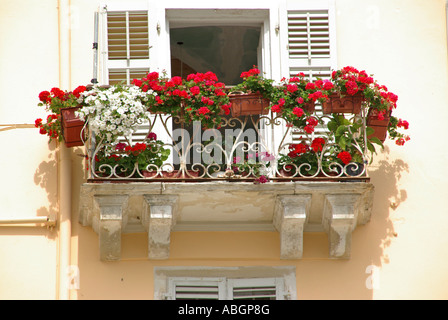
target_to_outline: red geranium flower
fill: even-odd
[[[338,155],[337,157],[345,164],[351,163],[350,162],[352,158],[349,152],[345,151],[341,151]]]

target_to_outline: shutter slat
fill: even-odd
[[[270,287],[262,286],[258,287],[254,286],[252,287],[233,287],[233,296],[234,300],[247,300],[270,299],[276,299],[276,286],[268,286]]]
[[[215,300],[219,299],[219,290],[218,286],[202,286],[198,285],[196,286],[188,285],[190,286],[180,285],[176,285],[175,290],[175,299],[178,300],[187,299],[191,300],[192,299],[201,299]]]

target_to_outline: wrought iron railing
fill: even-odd
[[[254,115],[235,118],[224,117],[219,129],[203,129],[199,123],[186,123],[175,117],[159,114],[151,115],[149,122],[138,124],[138,130],[131,136],[121,138],[118,143],[108,144],[89,132],[89,122],[86,123],[87,139],[86,143],[88,170],[88,180],[93,181],[251,181],[257,182],[295,180],[368,180],[367,169],[371,154],[369,149],[366,128],[366,115],[367,107],[363,107],[359,115],[327,115],[317,112],[312,115],[319,123],[311,133],[290,125],[282,118],[271,112],[267,115]],[[344,126],[345,132],[330,131],[328,124],[336,118],[348,120],[352,123],[359,123],[358,127]],[[338,156],[344,149],[350,147],[352,159],[341,160]],[[347,134],[342,145],[337,134]]]

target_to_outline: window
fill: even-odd
[[[209,8],[207,2],[193,6],[180,1],[173,1],[168,4],[134,0],[120,4],[109,4],[101,7],[102,25],[100,32],[101,84],[130,83],[135,78],[143,78],[149,71],[166,72],[168,76],[180,75],[185,77],[189,73],[211,71],[217,74],[219,79],[228,85],[237,84],[240,73],[256,64],[265,76],[278,81],[284,77],[288,78],[302,72],[313,78],[328,78],[336,65],[334,6],[334,0],[307,0],[287,2],[260,1],[256,7],[251,8],[242,1],[232,0],[222,4],[223,8]],[[289,129],[284,126],[277,126],[272,131],[261,128],[268,150],[275,150],[272,137],[284,135]],[[153,130],[160,132],[159,139],[169,144],[174,142],[158,122]],[[297,139],[292,129],[283,144]],[[166,126],[170,133],[177,127],[171,121]],[[147,126],[138,131],[144,136],[149,127]]]
[[[181,299],[198,300],[287,300],[296,298],[296,290],[295,267],[286,266],[270,267],[258,266],[256,267],[156,267],[154,270],[154,299],[183,300]]]

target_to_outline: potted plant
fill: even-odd
[[[272,155],[267,152],[252,152],[244,154],[244,159],[238,156],[234,157],[232,167],[233,173],[236,175],[240,175],[243,177],[255,177],[254,183],[265,183],[269,181],[268,176],[270,162],[275,159]]]
[[[144,92],[149,94],[145,103],[149,111],[153,113],[158,113],[169,114],[174,117],[178,117],[181,121],[189,123],[195,121],[201,121],[203,127],[208,128],[212,128],[220,125],[221,119],[221,115],[229,112],[230,107],[227,95],[224,91],[224,83],[218,81],[217,76],[212,72],[189,74],[185,80],[177,76],[170,78],[163,76],[159,76],[158,72],[152,72],[146,77],[139,80],[135,79],[133,83],[140,88]]]
[[[49,91],[44,91],[40,92],[38,106],[44,106],[46,111],[50,112],[46,119],[45,123],[41,118],[35,119],[35,124],[41,134],[48,135],[51,140],[61,141],[64,140],[67,147],[82,146],[83,144],[83,140],[81,136],[81,132],[84,126],[84,122],[76,117],[74,113],[82,107],[83,101],[81,94],[86,91],[86,86],[78,86],[74,91],[64,91],[56,87],[53,88]]]
[[[278,162],[278,177],[313,177],[319,175],[323,175],[323,172],[329,171],[329,164],[324,157],[323,151],[325,151],[327,140],[321,137],[317,137],[311,140],[303,140],[299,143],[288,144],[288,154],[280,154]]]
[[[82,94],[85,106],[74,113],[82,120],[86,120],[89,124],[89,128],[97,138],[97,142],[110,145],[114,145],[119,137],[130,137],[136,130],[138,125],[143,123],[150,116],[144,103],[148,98],[148,94],[141,91],[139,87],[133,86],[114,85],[106,87],[94,86],[91,90],[86,91]]]
[[[330,90],[333,86],[331,82],[319,80],[314,83],[305,80],[305,75],[300,72],[297,76],[286,79],[282,79],[280,85],[276,87],[274,91],[272,104],[270,108],[272,112],[278,114],[287,121],[288,124],[299,128],[306,128],[305,132],[310,133],[315,130],[309,130],[313,127],[309,126],[311,114],[315,112],[315,102],[326,102],[327,97],[323,90]]]
[[[157,139],[157,135],[151,131],[144,141],[133,144],[123,142],[115,143],[113,150],[104,145],[101,149],[97,151],[95,158],[95,174],[101,177],[136,178],[156,176],[163,164],[168,159],[170,152],[169,148],[165,150],[163,142]]]
[[[265,78],[260,75],[260,70],[255,66],[251,69],[241,73],[240,77],[243,79],[243,82],[235,86],[229,96],[231,104],[232,115],[235,117],[247,115],[252,115],[261,114],[265,115],[269,113],[269,109],[268,108],[274,92],[273,80]]]
[[[355,67],[348,66],[332,72],[331,80],[334,86],[328,93],[329,99],[322,105],[324,114],[339,113],[348,113],[359,114],[361,110],[361,103],[365,100],[364,91],[368,86],[374,82],[373,78],[367,75],[365,71],[358,71]]]

